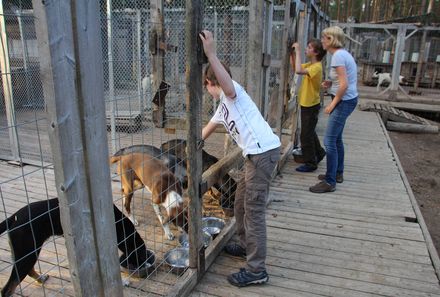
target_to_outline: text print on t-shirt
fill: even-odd
[[[239,132],[236,127],[236,124],[234,120],[232,120],[229,122],[228,123],[229,111],[224,103],[222,103],[222,108],[220,114],[221,115],[223,116],[223,124],[233,138],[233,139],[237,141],[237,138],[240,133]]]

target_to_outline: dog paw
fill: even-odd
[[[45,274],[41,274],[37,279],[37,281],[39,284],[43,284],[44,283],[48,280],[49,276],[50,275]]]

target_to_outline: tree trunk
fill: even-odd
[[[421,15],[425,13],[426,5],[426,0],[422,0],[421,3],[420,9],[419,11],[419,15]]]
[[[432,13],[434,6],[434,0],[430,0],[429,3],[427,11],[427,13]]]
[[[377,22],[377,8],[379,5],[379,0],[373,0],[373,22]]]
[[[363,21],[365,22],[369,22],[371,21],[370,16],[370,0],[364,0],[364,16]]]
[[[340,1],[336,1],[337,5],[337,19],[338,21],[342,21],[340,12],[340,8],[341,4]]]

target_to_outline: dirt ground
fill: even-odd
[[[411,185],[412,190],[415,196],[437,251],[440,256],[440,134],[414,134],[394,132],[389,132],[392,141],[404,170]]]

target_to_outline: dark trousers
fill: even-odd
[[[321,145],[318,137],[315,130],[317,125],[320,107],[320,104],[309,107],[305,107],[301,106],[301,132],[300,137],[302,153],[304,163],[312,167],[317,167],[317,160],[321,160],[325,153],[325,151]]]

